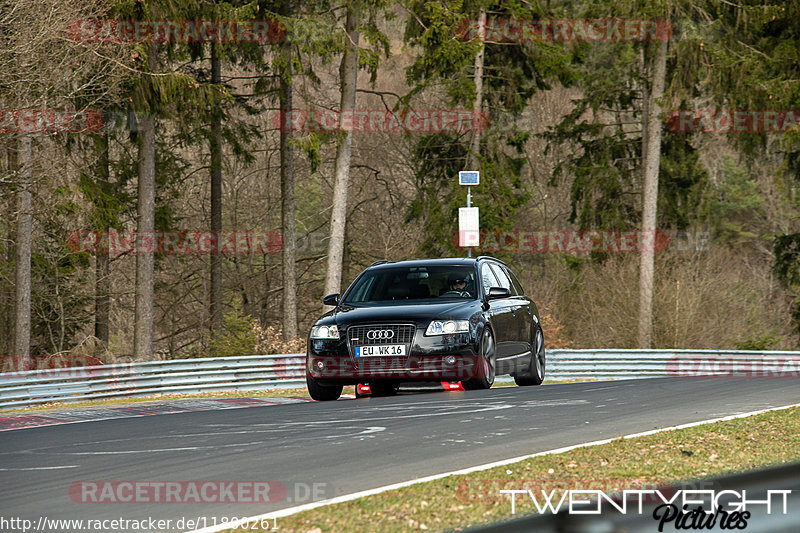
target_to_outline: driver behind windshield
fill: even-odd
[[[448,278],[449,290],[440,296],[454,296],[471,298],[472,296],[467,288],[467,279],[463,274],[451,273]]]

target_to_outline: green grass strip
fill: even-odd
[[[322,507],[276,519],[281,532],[321,533],[345,531],[351,532],[370,531],[393,532],[424,531],[457,531],[483,524],[506,520],[537,512],[532,502],[517,498],[517,515],[511,516],[510,496],[498,493],[501,489],[562,490],[602,490],[608,493],[629,489],[650,488],[676,482],[750,470],[800,460],[800,408],[796,407],[746,417],[626,439],[616,439],[606,444],[574,449],[563,453],[539,456],[519,462],[465,475],[453,476],[389,491],[347,502]]]

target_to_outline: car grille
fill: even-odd
[[[402,344],[410,345],[412,343],[415,331],[415,326],[406,324],[375,324],[373,325],[351,326],[348,330],[347,340],[351,348],[356,346],[373,345]]]

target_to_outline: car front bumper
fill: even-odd
[[[379,380],[388,380],[402,382],[425,381],[460,381],[476,377],[486,370],[476,344],[468,333],[425,337],[418,331],[413,341],[407,348],[407,355],[399,356],[383,356],[355,357],[353,351],[344,339],[327,341],[310,340],[307,354],[306,369],[309,376],[318,381],[334,384],[353,384]]]

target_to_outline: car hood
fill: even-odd
[[[339,325],[347,325],[355,323],[373,323],[393,321],[408,322],[422,322],[437,319],[467,319],[482,308],[480,302],[475,300],[463,301],[456,302],[408,304],[387,305],[359,307],[344,305],[338,307],[321,322],[328,322],[332,320]]]

